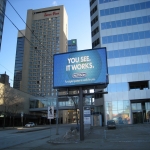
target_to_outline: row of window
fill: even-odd
[[[44,40],[48,41],[50,41],[54,40],[52,41],[56,40],[60,40],[58,39],[60,34],[56,33],[58,34],[53,34],[55,33],[51,34],[50,32],[47,33],[50,34],[46,36],[48,37],[44,37],[39,34],[39,37],[38,34],[34,34],[36,35],[31,37],[31,41],[39,42],[40,41],[46,41]],[[35,38],[35,36],[36,36],[36,37]]]
[[[110,2],[119,1],[117,0],[99,0],[99,4],[101,4]]]
[[[109,75],[124,74],[130,73],[134,73],[143,72],[150,71],[150,63],[143,63],[141,64],[132,64],[128,65],[118,66],[108,67],[108,69]]]
[[[99,32],[99,28],[97,26],[92,32],[92,37]]]
[[[19,54],[21,53],[17,53],[16,56],[17,57],[23,57],[23,53]]]
[[[150,46],[146,46],[144,47],[140,47],[132,48],[124,49],[109,51],[107,51],[107,58],[110,59],[114,58],[127,57],[133,56],[144,55],[150,54]]]
[[[16,57],[15,60],[18,61],[22,61],[23,59],[23,55],[22,57],[18,56],[20,57]]]
[[[21,63],[15,63],[15,67],[22,67],[24,65]]]
[[[97,5],[91,10],[90,15],[92,16],[97,10]]]
[[[95,40],[92,44],[92,48],[96,47],[100,42],[99,38]]]
[[[129,41],[143,39],[150,38],[150,30],[146,30],[148,31],[144,31],[129,33],[115,35],[107,36],[102,37],[102,42],[103,44],[112,43],[120,42]]]
[[[32,22],[33,24],[38,23],[48,23],[46,22],[53,20],[51,21],[58,20],[61,18],[59,17],[52,17],[54,18],[49,18],[38,20],[33,20]]]
[[[100,14],[101,16],[105,16],[109,15],[122,13],[134,11],[138,10],[142,10],[145,9],[150,8],[150,1],[146,2],[138,3],[136,4],[128,5],[117,7],[106,9],[100,10]]]
[[[22,66],[21,66],[16,67],[15,65],[15,70],[22,70]]]
[[[33,38],[35,37],[33,35],[31,41],[38,42],[39,42],[39,38],[42,42],[42,40],[45,41],[45,40],[52,41],[56,41],[54,40],[58,41],[59,39],[58,35],[56,38],[55,34],[51,35],[47,35],[47,38],[46,35],[41,35],[39,34],[39,37],[37,33],[36,35],[35,33],[36,37],[37,35],[38,37]]]
[[[91,26],[93,26],[98,20],[98,16],[96,16],[91,22]]]
[[[120,92],[132,90],[145,90],[149,89],[148,84],[144,85],[135,85],[134,87],[129,85],[129,83],[125,82],[121,82],[123,83],[114,83],[108,84],[107,89],[108,93],[116,92]]]
[[[47,20],[43,22],[36,22],[32,23],[32,26],[36,26],[43,25],[56,23],[60,23],[60,20]]]
[[[32,29],[36,29],[49,28],[51,29],[52,27],[55,28],[53,27],[57,28],[55,27],[60,27],[60,24],[56,23],[58,24],[51,24],[45,25],[41,26],[43,25],[39,26],[35,26],[35,28],[33,25]]]
[[[59,27],[58,26],[56,27],[50,28],[52,27],[46,28],[38,28],[38,27],[34,30],[31,31],[35,34],[37,34],[41,33],[42,35],[42,32],[46,32],[44,34],[49,34],[57,32],[59,33]],[[38,32],[37,33],[37,31],[38,31]],[[49,32],[50,33],[48,33],[48,32]]]
[[[113,110],[126,110],[124,111],[130,110],[130,101],[128,100],[121,100],[117,101],[106,101],[105,103],[106,107],[106,111],[107,111],[110,110],[108,111]]]
[[[101,29],[103,30],[113,28],[123,27],[127,26],[131,26],[141,24],[150,23],[150,16],[142,16],[144,17],[140,17],[134,18],[126,19],[114,21],[101,23]]]

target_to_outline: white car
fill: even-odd
[[[24,126],[26,127],[34,127],[36,125],[32,122],[29,122],[29,123]]]

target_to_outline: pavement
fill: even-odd
[[[64,150],[74,150],[78,149],[78,150],[82,149],[91,150],[101,149],[108,150],[150,150],[150,124],[139,124],[137,125],[123,125],[117,126],[117,129],[113,129],[109,130],[108,131],[106,127],[94,127],[91,129],[87,127],[85,127],[85,132],[84,141],[80,141],[80,137],[79,132],[77,135],[75,139],[71,140],[71,138],[69,139],[65,139],[63,138],[65,133],[66,133],[67,129],[69,129],[70,125],[59,125],[60,128],[64,126],[68,126],[68,128],[65,128],[64,127],[64,132],[59,132],[59,135],[54,134],[50,137],[48,137],[38,140],[33,141],[12,147],[6,149],[11,150],[20,150],[18,149],[25,150],[54,150]],[[34,127],[37,128],[36,130],[47,129],[49,126],[44,126],[42,127]],[[21,130],[21,131],[25,132],[36,131],[33,128],[31,129]]]

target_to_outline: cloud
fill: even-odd
[[[55,1],[53,1],[52,5],[55,6],[57,6],[57,2]]]

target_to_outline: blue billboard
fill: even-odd
[[[53,72],[53,87],[56,88],[78,86],[90,85],[99,84],[106,84],[107,82],[107,73],[108,75],[107,67],[106,48],[97,48],[99,49],[94,49],[79,51],[67,53],[57,54],[54,55],[53,60],[54,65]]]

